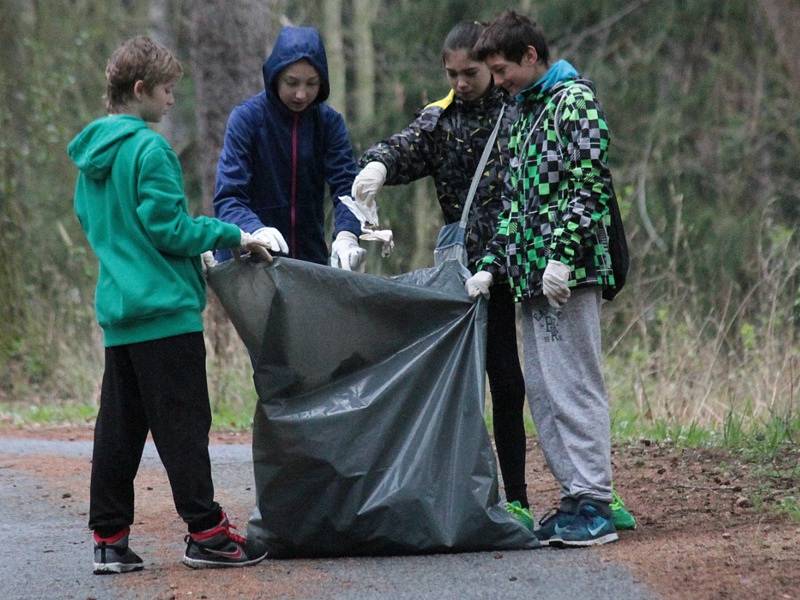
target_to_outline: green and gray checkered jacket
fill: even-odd
[[[425,107],[408,127],[369,148],[359,160],[362,167],[372,161],[382,162],[387,168],[386,185],[406,184],[429,175],[433,177],[445,224],[459,221],[473,176],[486,143],[495,125],[501,108],[509,98],[502,88],[491,88],[483,97],[473,102],[465,102],[452,92],[446,97]],[[505,183],[508,158],[507,137],[509,127],[517,114],[512,106],[507,106],[499,132],[471,206],[466,231],[466,245],[470,266],[483,257],[486,245],[494,235],[502,205],[502,191]]]
[[[584,79],[568,79],[544,90],[540,84],[523,92],[518,105],[519,115],[510,132],[509,149],[511,156],[504,192],[509,208],[501,213],[496,234],[487,247],[487,253],[479,263],[479,269],[491,272],[496,283],[508,279],[516,300],[542,294],[541,279],[549,258],[571,266],[570,286],[600,285],[609,286],[614,283],[606,231],[609,221],[608,202],[614,191],[607,160],[610,137],[604,114],[594,95],[592,84]]]

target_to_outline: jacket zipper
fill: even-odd
[[[296,204],[297,182],[297,154],[298,134],[299,114],[295,114],[292,135],[292,154],[290,212],[291,225],[290,230],[291,257],[297,258],[296,237]]]

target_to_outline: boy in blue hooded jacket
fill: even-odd
[[[361,229],[358,221],[338,197],[349,194],[357,169],[348,133],[342,116],[325,102],[330,93],[326,53],[319,32],[311,27],[284,27],[279,34],[272,52],[263,66],[265,90],[235,107],[228,120],[223,147],[217,168],[214,207],[216,217],[234,224],[268,244],[270,250],[302,260],[323,264],[328,263],[328,251],[324,233],[324,191],[326,182],[330,188],[334,209],[335,240],[332,246],[332,263],[346,269],[356,269],[362,265],[366,252],[357,244]]]

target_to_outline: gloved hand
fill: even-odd
[[[251,253],[252,255],[260,257],[268,262],[272,262],[272,257],[268,250],[268,244],[262,239],[255,238],[255,236],[244,231],[241,231],[240,244],[240,249]]]
[[[211,268],[218,264],[214,256],[213,251],[209,250],[201,254],[202,271],[204,274]]]
[[[385,181],[387,174],[387,169],[382,163],[375,161],[368,163],[359,173],[355,178],[351,190],[351,194],[356,204],[366,218],[367,222],[375,229],[378,225],[377,206],[375,200],[375,196],[382,187]]]
[[[263,227],[253,232],[252,236],[256,239],[262,241],[271,252],[279,252],[285,254],[289,253],[287,244],[282,234],[278,229],[271,227]]]
[[[366,258],[366,250],[360,247],[358,243],[358,238],[352,233],[348,231],[342,231],[338,233],[336,238],[332,245],[332,249],[330,261],[331,266],[341,268],[345,270],[358,270],[363,264]]]
[[[569,279],[570,269],[567,265],[555,260],[549,260],[542,277],[542,285],[543,293],[552,307],[557,308],[565,304],[571,295],[570,289],[567,284]]]
[[[493,278],[492,274],[486,271],[480,271],[465,281],[465,288],[466,292],[471,299],[476,300],[480,295],[488,299],[490,295],[489,289],[492,284]]]

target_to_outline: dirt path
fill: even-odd
[[[800,599],[800,523],[774,511],[776,502],[785,495],[800,497],[800,480],[767,480],[755,473],[757,465],[745,462],[726,452],[715,450],[678,449],[671,445],[660,445],[644,440],[638,444],[613,448],[615,486],[639,521],[638,531],[623,533],[620,543],[599,548],[602,559],[626,565],[662,597],[676,600],[693,599],[745,598]],[[557,489],[543,464],[538,447],[532,442],[529,446],[529,496],[544,506],[557,501]],[[798,465],[800,449],[795,449],[779,458],[785,464]],[[756,508],[752,498],[764,498],[763,506]]]
[[[616,485],[641,524],[637,532],[623,532],[619,543],[580,552],[550,550],[500,555],[496,562],[506,561],[503,586],[523,580],[528,569],[513,555],[536,556],[536,570],[549,566],[569,579],[571,564],[597,561],[612,568],[621,567],[663,598],[798,598],[800,586],[800,524],[753,506],[751,498],[764,498],[767,504],[798,490],[798,480],[767,481],[754,475],[754,466],[717,451],[682,450],[645,443],[614,449]],[[361,594],[365,578],[373,580],[377,591],[397,585],[391,571],[402,581],[404,569],[411,569],[414,578],[423,581],[432,561],[423,557],[394,558],[390,569],[379,559],[340,559],[336,561],[276,561],[257,569],[231,572],[194,572],[175,564],[183,545],[174,533],[183,527],[174,512],[162,467],[145,462],[137,482],[136,532],[141,540],[156,550],[146,557],[154,566],[124,581],[130,597],[193,597],[198,598],[237,597],[278,597],[291,598],[324,597],[334,584],[340,591],[352,586],[354,597]],[[89,555],[88,536],[80,527],[88,502],[88,462],[84,454],[54,456],[36,454],[0,454],[0,473],[6,486],[11,468],[16,476],[14,486],[51,504],[55,512],[76,517],[80,555],[78,572],[85,577],[85,557]],[[250,509],[252,475],[245,470],[225,469],[225,445],[249,444],[249,435],[217,433],[214,437],[215,474],[221,501],[243,527]],[[528,455],[529,495],[539,516],[557,500],[557,488],[544,467],[538,447],[531,440]],[[32,440],[90,441],[91,430],[71,428],[28,430],[0,428],[0,437]],[[464,554],[438,558],[432,572],[464,568]],[[497,574],[492,571],[483,572],[485,557],[468,568],[486,582]],[[84,577],[100,599],[107,590],[100,583]],[[635,585],[627,593],[617,589],[617,598],[642,597]],[[781,458],[798,463],[798,452]],[[517,597],[496,584],[490,589]]]

